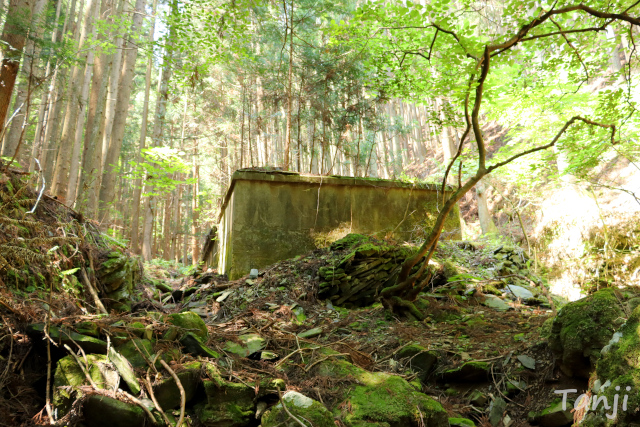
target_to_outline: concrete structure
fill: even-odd
[[[207,265],[217,267],[219,272],[228,274],[230,279],[238,278],[249,273],[251,268],[262,269],[273,263],[312,251],[317,248],[317,243],[332,234],[339,237],[348,232],[376,235],[380,237],[392,237],[398,241],[412,240],[429,231],[437,216],[442,195],[439,190],[440,186],[408,183],[378,179],[328,176],[308,176],[286,172],[267,172],[251,170],[241,170],[234,173],[222,207],[217,233],[217,240],[205,261]],[[457,208],[446,221],[443,235],[447,238],[460,238],[460,224],[459,213]]]

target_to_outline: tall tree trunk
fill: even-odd
[[[113,127],[118,96],[118,92],[122,70],[122,61],[127,52],[124,48],[125,46],[125,37],[117,36],[115,40],[115,51],[109,58],[110,67],[109,76],[109,83],[104,118],[104,130],[101,135],[102,151],[102,157],[100,161],[99,174],[100,188],[102,188],[102,176],[105,169],[107,158]],[[129,10],[129,1],[117,0],[119,5],[118,14],[124,16],[128,14]]]
[[[69,205],[74,205],[76,200],[78,179],[80,172],[81,153],[83,132],[85,125],[86,117],[85,112],[89,99],[89,93],[91,77],[94,73],[95,52],[92,48],[88,54],[86,67],[80,99],[80,105],[76,127],[76,133],[69,174],[68,197]],[[95,21],[99,19],[102,8],[101,4],[106,0],[101,1],[97,0],[95,6],[95,15],[91,18]],[[94,24],[91,36],[93,41],[96,37],[96,28]],[[95,109],[96,105],[93,104],[90,106]],[[89,134],[89,128],[86,133]]]
[[[85,67],[79,65],[86,61],[88,54],[85,44],[88,37],[92,32],[94,10],[97,6],[97,0],[90,0],[87,7],[79,43],[78,48],[80,52],[79,64],[75,65],[73,68],[71,80],[68,86],[68,107],[64,119],[60,146],[56,160],[51,192],[61,200],[66,201],[68,194],[69,175],[72,159],[72,151],[75,144],[80,105],[85,72]]]
[[[49,186],[51,186],[54,172],[55,160],[57,156],[57,151],[59,147],[60,119],[61,114],[64,104],[64,94],[68,77],[68,69],[64,68],[55,72],[52,82],[50,102],[46,121],[47,125],[45,131],[43,146],[43,159],[42,163],[45,171],[45,178]],[[76,0],[72,0],[61,33],[61,37],[65,37],[67,33],[67,27],[71,27],[71,32],[75,41],[78,42],[80,36],[81,14],[79,14],[79,22],[75,24],[72,19],[76,14]],[[80,7],[77,9],[82,10],[85,1],[80,0]]]
[[[482,234],[494,233],[498,233],[498,230],[493,221],[487,202],[486,188],[482,180],[475,185],[476,191],[476,197],[478,206],[478,210],[479,220],[482,232]]]
[[[154,147],[162,146],[162,135],[166,112],[166,107],[168,96],[168,84],[171,73],[171,63],[170,59],[171,51],[170,39],[167,42],[162,74],[159,83],[159,87],[154,118],[155,117],[152,133],[152,142]],[[145,260],[150,260],[152,255],[152,225],[156,210],[156,201],[154,196],[148,196],[145,202],[142,244],[142,255]],[[187,100],[185,98],[185,116],[186,114]],[[152,183],[148,183],[149,186],[153,187]]]
[[[102,145],[101,134],[104,130],[105,123],[103,117],[107,99],[108,77],[112,55],[102,53],[97,59],[94,64],[86,125],[82,166],[82,172],[79,177],[78,194],[78,210],[84,212],[90,217],[94,217],[97,209],[102,154]],[[102,0],[101,11],[101,17],[106,18],[109,23],[113,21],[113,0]],[[104,35],[99,39],[104,42]]]
[[[102,221],[109,215],[109,210],[114,198],[116,173],[125,131],[125,126],[128,113],[136,59],[138,51],[136,37],[141,27],[143,17],[145,13],[145,0],[136,0],[135,9],[123,59],[123,67],[118,87],[118,93],[115,110],[115,114],[112,131],[106,158],[106,163],[101,184],[99,208]]]
[[[10,0],[2,35],[0,37],[0,50],[3,56],[0,68],[0,135],[4,135],[4,129],[12,94],[19,68],[22,52],[25,46],[27,32],[31,20],[31,16],[33,5],[33,0]],[[2,156],[9,157],[13,157],[15,153],[15,147],[3,147]]]
[[[151,82],[152,65],[153,55],[149,54],[147,61],[147,65],[145,83],[145,90],[139,146],[136,162],[140,162],[142,158],[142,152],[146,146],[146,142],[148,119],[149,101]],[[142,179],[136,179],[134,183],[134,188],[132,212],[132,224],[130,232],[130,247],[136,254],[138,246],[139,222],[141,199]],[[149,47],[153,42],[155,27],[155,17],[157,6],[157,0],[154,0],[153,7],[153,17],[148,39]]]
[[[26,44],[25,52],[21,70],[24,77],[18,86],[15,97],[13,111],[21,110],[25,111],[25,104],[32,101],[27,98],[27,92],[36,89],[40,89],[35,86],[40,84],[40,80],[42,76],[39,70],[38,58],[40,50],[35,44],[34,39],[29,39]],[[16,160],[21,158],[19,150],[21,137],[23,136],[23,128],[27,126],[29,118],[24,112],[20,115],[16,115],[9,127],[4,140],[2,152],[5,157],[13,157],[13,153],[17,153]],[[33,19],[31,23],[31,31],[36,30],[35,40],[41,38],[44,31],[44,16],[43,12],[49,0],[37,0],[33,9]],[[20,162],[26,165],[27,163]]]
[[[284,150],[284,170],[289,170],[290,164],[290,151],[291,145],[292,123],[292,108],[293,95],[292,91],[293,69],[293,15],[294,13],[293,0],[291,0],[291,4],[289,12],[290,17],[289,22],[287,25],[289,32],[289,43],[290,41],[289,57],[287,103],[286,139]],[[285,16],[286,14],[286,0],[284,1],[285,8]],[[286,32],[285,34],[285,40],[286,38]]]
[[[199,171],[198,146],[198,142],[197,138],[194,142],[193,161],[192,173],[194,181],[192,199],[192,223],[191,227],[192,241],[192,265],[196,266],[198,265],[200,249],[199,228],[199,182]]]
[[[47,90],[43,91],[41,98],[38,116],[38,120],[36,124],[35,135],[32,147],[32,153],[29,168],[29,172],[33,172],[35,169],[35,159],[40,160],[40,169],[44,168],[43,145],[42,131],[45,123],[45,117],[47,113],[47,107],[49,104],[49,98],[55,86],[56,80],[57,68],[53,75],[51,78],[51,84]],[[58,38],[58,29],[57,29],[60,18],[63,1],[58,0],[56,8],[55,25],[52,32],[51,39],[52,44],[55,44]],[[48,57],[44,75],[48,76],[51,71],[52,57]],[[65,28],[68,17],[66,15],[63,26]]]

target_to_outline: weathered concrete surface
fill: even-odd
[[[217,233],[218,244],[208,262],[233,279],[248,274],[251,268],[263,268],[278,261],[308,252],[315,249],[318,236],[341,228],[349,232],[375,235],[379,237],[391,236],[400,241],[410,240],[419,236],[433,224],[438,214],[438,195],[442,197],[438,187],[433,185],[419,185],[378,179],[326,176],[306,176],[293,173],[248,171],[242,170],[234,173],[231,185],[224,202]],[[460,223],[458,207],[446,220],[443,237],[453,239],[460,239]]]

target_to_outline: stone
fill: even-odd
[[[565,375],[588,378],[601,354],[601,350],[610,340],[617,328],[624,323],[625,315],[615,294],[615,289],[603,289],[587,297],[568,304],[561,309],[553,322],[552,329],[548,339],[550,349],[558,356],[560,367]]]
[[[108,358],[118,371],[122,379],[125,381],[133,395],[138,395],[141,391],[139,382],[136,377],[135,373],[131,364],[126,358],[119,353],[112,347],[108,351]]]
[[[479,382],[486,381],[490,374],[490,365],[485,362],[478,362],[473,361],[465,363],[459,367],[447,370],[441,373],[441,379],[446,382]]]
[[[203,381],[206,397],[206,402],[202,402],[195,405],[195,411],[201,424],[207,427],[244,427],[250,424],[255,417],[255,390],[243,384],[234,383],[224,380],[213,364],[207,364],[205,370],[210,378]]]
[[[493,400],[490,406],[489,413],[489,422],[492,426],[497,427],[501,423],[503,418],[503,414],[506,409],[507,405],[503,399],[498,397]]]
[[[255,279],[257,278],[259,273],[258,270],[258,269],[253,268],[255,269],[251,269],[249,275],[251,279]]]
[[[86,425],[93,427],[144,427],[146,416],[142,408],[136,404],[124,402],[110,397],[99,395],[90,395],[87,399],[83,406],[83,413]]]
[[[86,353],[102,354],[106,354],[107,350],[107,344],[105,341],[89,336],[80,334],[74,331],[64,328],[60,328],[56,326],[50,326],[49,335],[54,341],[63,345],[66,344],[72,348],[76,348],[76,344],[80,346]],[[31,337],[37,337],[36,339],[41,340],[44,335],[45,324],[40,323],[32,324],[27,327],[27,334]]]
[[[589,411],[589,416],[583,423],[585,427],[626,427],[637,426],[638,414],[636,408],[640,407],[640,374],[640,319],[640,307],[637,307],[631,314],[628,320],[614,335],[607,346],[608,350],[603,353],[597,362],[595,372],[592,373],[593,385],[592,390],[592,407],[596,394],[600,401],[597,411]],[[606,415],[612,416],[617,394],[617,415],[610,419]],[[627,411],[623,410],[621,403],[627,399]],[[604,410],[605,400],[612,409]],[[577,398],[576,394],[572,397]]]
[[[507,311],[513,308],[510,306],[500,298],[497,296],[488,294],[484,296],[484,300],[482,303],[486,306],[494,309],[498,311]]]
[[[90,321],[83,321],[85,322],[80,322],[74,325],[74,328],[79,334],[96,338],[99,338],[100,334],[100,329],[96,322]]]
[[[300,338],[310,338],[318,336],[322,334],[323,333],[323,329],[318,327],[319,328],[315,328],[299,333],[298,336]]]
[[[513,285],[509,285],[503,290],[510,293],[517,299],[521,299],[524,303],[535,298],[534,294],[529,290],[521,286]]]
[[[320,363],[314,368],[318,375],[338,379],[350,376],[357,381],[356,385],[345,390],[341,402],[334,409],[334,415],[347,427],[367,426],[412,427],[424,426],[429,427],[448,427],[448,416],[441,404],[422,393],[418,391],[403,378],[383,372],[369,372],[337,357],[331,357]],[[319,357],[335,355],[338,353],[328,349],[318,349]]]
[[[125,357],[134,368],[148,367],[147,360],[152,361],[154,357],[153,343],[147,339],[134,338],[133,340],[130,339],[118,346],[116,346],[116,350],[124,357]]]
[[[254,353],[261,351],[266,345],[266,339],[262,338],[260,335],[252,333],[253,334],[245,334],[237,337],[240,342],[227,341],[224,350],[242,357],[246,357]]]
[[[464,418],[450,418],[448,419],[450,427],[475,427],[475,423],[472,421],[468,419]]]
[[[179,407],[180,403],[180,393],[175,381],[168,372],[164,371],[167,377],[159,383],[153,387],[154,394],[161,408],[165,411],[174,408]],[[189,402],[196,394],[197,389],[200,382],[201,362],[193,362],[183,365],[183,370],[176,373],[185,392],[186,401]]]
[[[167,333],[167,337],[175,334],[173,338],[164,338],[171,340],[178,336],[186,332],[191,332],[202,341],[206,341],[208,337],[208,330],[206,325],[200,316],[196,313],[189,311],[177,313],[167,316],[166,323],[170,323],[180,330],[179,333],[172,327]],[[174,330],[172,335],[172,329]]]
[[[565,410],[563,410],[562,400],[558,399],[551,404],[541,412],[530,412],[528,415],[528,421],[538,424],[542,427],[558,427],[569,426],[573,424],[573,415],[570,410],[574,408],[568,403]]]
[[[413,372],[417,373],[421,381],[425,381],[428,375],[436,364],[438,359],[437,351],[429,351],[425,348],[416,344],[411,344],[401,349],[396,355],[396,359],[405,361],[407,365]]]
[[[520,363],[526,368],[529,369],[534,370],[536,365],[536,360],[526,355],[518,355],[517,358]]]
[[[469,397],[469,401],[472,405],[476,406],[481,407],[485,406],[488,401],[488,397],[479,390],[473,390],[470,395]]]
[[[211,358],[219,358],[220,354],[216,352],[207,346],[202,343],[193,333],[187,333],[181,338],[180,342],[184,347],[186,352],[195,356],[199,356]]]
[[[60,359],[56,366],[53,383],[53,405],[58,414],[58,418],[64,416],[69,410],[73,402],[72,395],[73,390],[78,390],[78,387],[89,384],[82,368],[78,365],[76,360],[71,354]],[[119,387],[120,381],[120,376],[118,372],[105,355],[87,354],[86,357],[88,364],[87,372],[98,388],[110,390],[115,390]]]
[[[321,403],[299,393],[294,391],[289,391],[283,395],[282,399],[288,411],[295,416],[310,423],[314,427],[335,427],[334,418],[333,414]],[[261,422],[262,427],[274,427],[278,426],[289,427],[297,427],[300,425],[288,415],[282,406],[282,403],[279,403],[263,415]]]

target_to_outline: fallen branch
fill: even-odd
[[[185,410],[186,402],[186,395],[183,387],[181,383],[179,378],[175,372],[164,360],[161,359],[159,360],[162,365],[170,374],[176,383],[179,390],[181,399],[180,416],[177,423],[176,422],[176,427],[181,427],[184,419]]]
[[[298,418],[292,414],[286,406],[284,402],[283,397],[281,391],[278,391],[280,402],[284,410],[287,414],[287,415],[301,426],[304,427],[308,427]]]
[[[99,311],[104,314],[108,314],[108,313],[101,301],[98,295],[96,290],[91,283],[84,268],[80,270],[81,279],[91,295]]]

